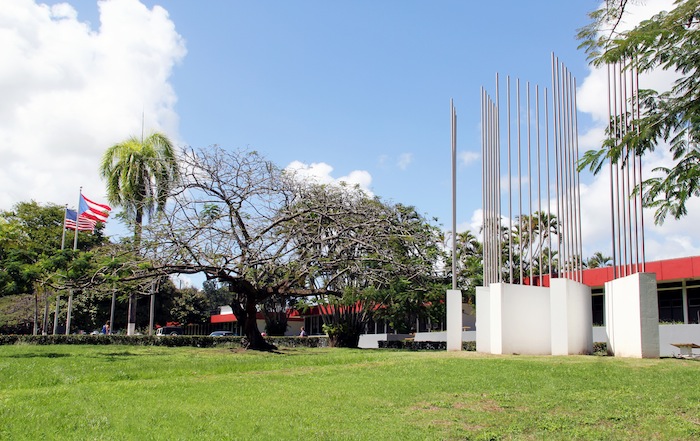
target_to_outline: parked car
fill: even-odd
[[[215,337],[229,336],[233,336],[234,334],[233,332],[227,331],[215,331],[211,333],[210,336]]]
[[[183,328],[178,326],[163,326],[165,327],[158,328],[156,331],[156,336],[164,336],[168,335],[172,336],[183,335]]]

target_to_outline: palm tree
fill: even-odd
[[[603,253],[598,251],[593,254],[593,256],[588,259],[585,263],[588,268],[595,268],[611,266],[612,264],[612,257],[607,256],[603,255]]]
[[[144,213],[150,218],[155,211],[162,211],[165,205],[168,193],[179,176],[177,156],[171,142],[164,134],[155,133],[142,140],[132,137],[107,149],[102,159],[100,174],[107,182],[107,198],[112,205],[121,207],[125,209],[127,217],[134,220],[134,246],[137,251],[140,243]]]
[[[137,253],[140,246],[144,213],[148,213],[149,220],[154,212],[163,210],[169,193],[179,176],[177,156],[170,140],[163,134],[155,133],[144,139],[132,137],[107,149],[102,159],[100,174],[107,182],[107,198],[112,205],[124,208],[127,218],[134,220],[134,248]],[[135,309],[133,292],[129,297],[129,309],[127,334],[132,335],[135,329]]]

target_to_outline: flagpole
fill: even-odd
[[[79,198],[76,213],[76,225],[74,237],[73,250],[77,250],[78,236],[78,230],[79,230],[78,226],[81,214],[80,211],[80,204],[82,197],[82,187],[81,185],[79,192]]]
[[[66,230],[67,210],[67,205],[68,204],[64,205],[64,220],[63,224],[62,233],[61,250],[64,250],[65,246],[65,241],[66,233],[65,235]]]
[[[54,318],[53,335],[57,335],[58,320],[59,314],[60,296],[57,292],[56,300],[56,304]],[[61,248],[62,252],[65,248],[66,229],[67,211],[67,203],[64,207],[64,223],[63,221]],[[76,227],[77,229],[77,222]]]
[[[79,227],[78,226],[80,219],[81,214],[80,211],[80,204],[82,197],[82,185],[79,190],[79,198],[76,213],[76,221],[74,239],[73,246],[73,250],[76,251],[77,250],[78,236]],[[65,335],[70,335],[70,330],[72,311],[73,294],[74,292],[72,288],[69,291],[69,296],[67,308],[67,317],[66,324]]]

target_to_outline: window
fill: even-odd
[[[688,319],[688,323],[692,324],[696,324],[700,323],[700,286],[693,287],[687,287],[687,299]]]
[[[605,322],[604,317],[605,312],[604,307],[604,295],[592,295],[592,321],[593,326],[604,326]]]
[[[658,290],[659,321],[661,323],[684,323],[683,306],[683,297],[682,288],[672,288],[674,289]]]
[[[322,327],[323,321],[321,316],[307,316],[304,320],[304,326],[306,331],[308,335],[320,335],[324,334]]]

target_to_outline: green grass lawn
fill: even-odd
[[[473,353],[405,352],[386,350],[284,349],[279,353],[259,353],[220,348],[212,349],[118,346],[14,346],[0,346],[0,440],[238,440],[316,440],[609,439],[669,440],[700,439],[700,361],[670,359],[642,360],[590,356],[566,357],[487,356]]]

